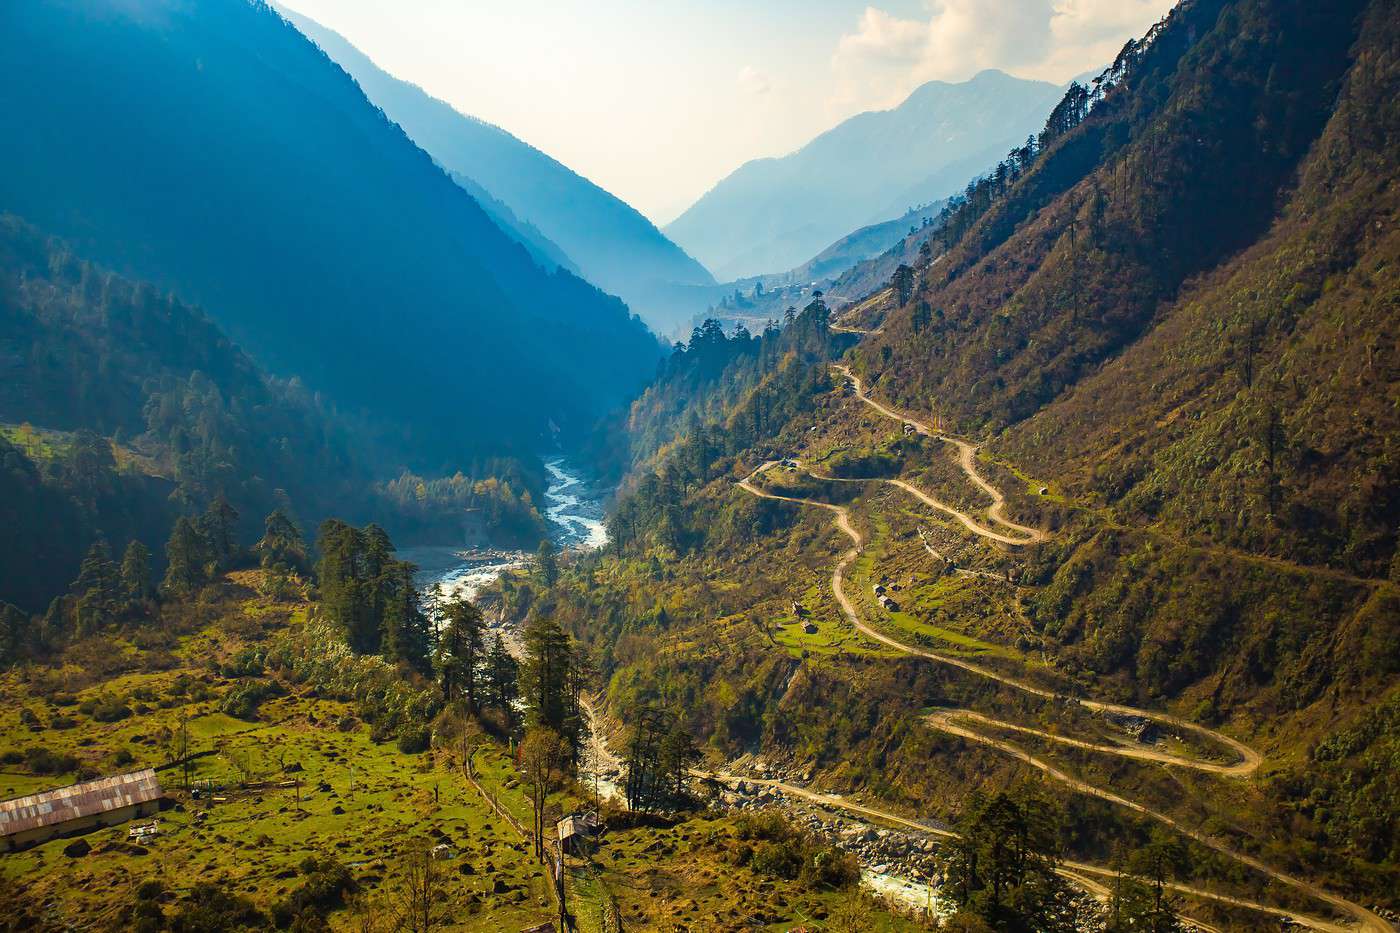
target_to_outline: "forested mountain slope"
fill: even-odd
[[[890,110],[862,113],[843,122],[789,155],[746,163],[718,184],[664,230],[724,280],[776,272],[801,264],[850,231],[899,216],[915,205],[948,197],[1038,128],[1062,91],[1049,83],[1017,79],[1000,72],[986,71],[961,84],[931,82],[915,90],[901,105]]]
[[[1279,909],[1300,911],[1315,928],[1390,928],[1369,906],[1400,910],[1395,756],[1400,738],[1400,574],[1396,557],[1400,286],[1396,280],[1400,25],[1392,3],[1360,0],[1324,8],[1295,0],[1190,0],[1121,57],[1096,86],[1072,88],[1034,142],[976,184],[935,226],[906,291],[880,282],[875,332],[813,341],[807,352],[748,357],[731,337],[669,370],[632,410],[642,456],[613,515],[614,550],[519,604],[527,615],[551,612],[597,648],[614,716],[653,704],[676,710],[734,771],[757,753],[818,788],[948,820],[1031,778],[1062,799],[1064,852],[1106,865],[1165,831],[1187,847],[1184,889],[1230,892],[1255,906],[1237,911],[1188,893],[1188,910],[1221,929],[1272,929]],[[715,381],[711,355],[738,378]]]
[[[543,471],[524,462],[485,459],[461,462],[462,475],[428,481],[398,470],[396,455],[375,443],[359,422],[344,418],[298,382],[271,378],[198,309],[147,284],[125,279],[76,257],[66,243],[45,236],[11,215],[0,214],[0,540],[0,599],[37,612],[73,578],[83,553],[99,536],[118,547],[135,538],[158,554],[177,516],[199,513],[222,496],[240,513],[240,534],[255,540],[265,517],[276,508],[310,528],[331,514],[379,522],[418,541],[482,538],[533,544],[543,532],[543,521],[531,502],[543,493]]]
[[[715,284],[709,273],[631,206],[505,130],[462,113],[418,87],[389,75],[337,33],[299,14],[285,10],[285,15],[354,77],[368,97],[446,169],[483,187],[518,217],[560,247],[589,281],[622,298],[660,333],[668,334],[703,306],[705,293],[695,288]]]
[[[1357,46],[1359,3],[1322,9],[1283,3],[1197,2],[1186,4],[1121,87],[1045,151],[928,274],[912,307],[861,352],[861,367],[891,399],[937,411],[946,421],[974,432],[1014,425],[1003,444],[1034,472],[1065,479],[1074,492],[1117,504],[1139,519],[1161,518],[1188,532],[1302,561],[1335,564],[1365,576],[1386,576],[1394,550],[1400,491],[1394,470],[1396,361],[1392,357],[1396,286],[1387,273],[1395,178],[1392,18],[1373,9]],[[913,312],[924,302],[933,310],[922,327]]]
[[[634,391],[655,367],[656,342],[621,303],[566,272],[546,272],[419,148],[367,100],[355,82],[291,25],[258,0],[221,0],[193,5],[166,0],[135,4],[48,0],[0,10],[0,105],[17,128],[0,152],[0,206],[70,241],[81,255],[157,285],[203,306],[261,363],[376,419],[409,458],[435,467],[473,453],[523,448],[554,424],[575,429]],[[471,401],[487,387],[497,388],[489,405]]]
[[[0,215],[0,423],[7,426],[0,444],[4,461],[0,557],[0,598],[37,612],[76,573],[80,557],[98,534],[121,546],[135,537],[157,552],[176,513],[201,510],[217,495],[226,494],[244,514],[248,534],[277,506],[316,516],[369,494],[370,473],[348,434],[301,386],[270,380],[200,312],[147,285],[129,282],[85,263],[12,216]]]

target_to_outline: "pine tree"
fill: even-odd
[[[376,524],[371,523],[364,528],[357,539],[362,551],[362,599],[360,629],[356,637],[365,646],[362,650],[369,654],[384,651],[383,644],[386,614],[390,611],[389,602],[396,590],[395,549],[386,531]]]
[[[422,608],[413,577],[417,567],[407,562],[391,561],[380,576],[381,584],[380,594],[384,607],[381,641],[383,655],[387,660],[404,662],[415,671],[426,674],[431,671],[431,644],[429,619]]]
[[[509,651],[501,634],[497,633],[487,652],[485,664],[483,691],[483,702],[485,706],[500,710],[509,721],[513,714],[513,703],[518,695],[519,665]]]
[[[1184,928],[1178,916],[1176,899],[1169,894],[1168,884],[1174,876],[1182,874],[1188,866],[1187,851],[1184,845],[1165,831],[1159,829],[1154,831],[1150,842],[1144,847],[1133,852],[1129,860],[1129,874],[1119,878],[1109,908],[1105,933],[1180,933]]]
[[[287,573],[306,574],[308,563],[305,543],[300,528],[280,507],[268,515],[265,520],[265,533],[254,548],[259,557],[260,567]]]
[[[73,596],[66,595],[53,598],[41,620],[37,638],[34,648],[47,648],[60,645],[69,638],[72,632],[76,601]]]
[[[681,717],[675,716],[660,746],[660,774],[663,780],[662,792],[671,806],[683,806],[689,796],[688,787],[691,767],[699,760],[700,754],[694,738]]]
[[[525,701],[527,725],[544,726],[560,734],[566,742],[570,760],[577,761],[586,732],[578,698],[582,685],[578,680],[577,659],[569,638],[551,617],[536,617],[527,623],[524,634],[525,659],[520,671],[521,695]]]
[[[556,582],[558,575],[558,564],[556,548],[551,540],[545,539],[539,543],[536,558],[536,567],[545,585],[552,585]]]
[[[70,593],[76,600],[76,615],[75,622],[77,634],[84,635],[95,633],[116,620],[124,603],[122,582],[119,569],[113,561],[106,540],[99,537],[91,546],[81,565],[79,575],[70,588]]]
[[[319,531],[318,547],[321,557],[317,567],[322,609],[326,616],[345,630],[351,649],[362,654],[376,653],[379,649],[379,620],[370,614],[367,595],[368,584],[365,578],[363,533],[341,520],[329,519],[322,524]]]
[[[1043,933],[1072,933],[1071,911],[1065,909],[1070,891],[1055,872],[1059,851],[1059,812],[1052,801],[1029,785],[985,797],[976,795],[958,823],[959,838],[948,846],[944,859],[947,893],[960,910],[981,918],[994,929]]]
[[[181,516],[175,523],[166,547],[166,558],[167,570],[161,585],[161,592],[164,597],[178,599],[188,597],[206,581],[207,543],[189,517]]]
[[[8,603],[0,602],[0,669],[8,668],[19,660],[22,655],[31,651],[34,646],[29,644],[30,630],[30,621],[29,616],[16,607]]]
[[[155,597],[149,549],[140,541],[134,539],[129,544],[124,554],[120,572],[121,583],[127,600],[133,603],[144,603]]]
[[[450,702],[460,695],[465,697],[468,711],[475,712],[478,708],[478,671],[482,664],[484,640],[484,624],[480,610],[468,600],[459,598],[446,603],[442,608],[443,622],[438,645],[438,664],[444,697]]]
[[[208,543],[209,556],[218,571],[227,570],[237,562],[240,550],[237,543],[237,529],[240,516],[238,512],[223,494],[219,494],[209,505],[199,522],[199,529]]]
[[[906,264],[901,263],[894,272],[891,282],[898,298],[898,302],[901,307],[908,303],[913,291],[914,283],[914,271]]]

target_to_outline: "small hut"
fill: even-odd
[[[597,835],[600,825],[596,815],[591,811],[587,813],[575,813],[567,815],[558,821],[556,828],[559,845],[565,855],[578,855],[582,853],[582,845]]]

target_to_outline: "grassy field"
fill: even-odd
[[[0,857],[0,878],[61,929],[126,929],[140,886],[156,880],[169,916],[200,886],[212,883],[269,914],[306,884],[308,858],[347,867],[358,891],[349,907],[328,914],[333,929],[393,929],[408,855],[442,845],[450,857],[438,860],[441,908],[449,929],[518,930],[549,921],[558,911],[528,841],[496,813],[465,777],[455,746],[406,755],[392,742],[376,743],[352,704],[245,667],[249,658],[306,622],[309,605],[258,596],[256,574],[234,575],[210,602],[188,611],[183,633],[116,632],[72,647],[58,667],[27,667],[0,676],[0,796],[16,796],[98,775],[156,766],[169,799],[156,839],[138,846],[128,841],[126,824],[83,835],[90,852],[65,855],[66,838]],[[609,930],[609,918],[622,918],[628,929],[821,929],[853,901],[877,930],[914,929],[857,893],[805,890],[795,881],[758,876],[737,864],[738,841],[731,820],[712,815],[610,831],[589,860],[569,860],[570,906],[582,930]],[[522,826],[530,827],[530,801],[506,747],[479,736],[473,759],[478,781]],[[282,694],[263,701],[251,719],[221,710],[226,696],[251,679],[278,682]],[[557,815],[585,805],[578,788],[568,783],[551,795],[549,811]],[[171,763],[187,735],[189,770]]]

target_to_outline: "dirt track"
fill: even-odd
[[[1239,760],[1229,765],[1152,750],[1106,745],[1062,737],[962,710],[940,712],[925,718],[931,727],[991,747],[1012,756],[1078,791],[1119,805],[1159,821],[1194,840],[1277,881],[1304,892],[1357,919],[1354,927],[1181,885],[1172,885],[1180,892],[1284,917],[1318,930],[1393,933],[1395,927],[1371,911],[1312,884],[1269,867],[1254,857],[1235,851],[1220,840],[1186,826],[1167,815],[1103,789],[1085,783],[1008,742],[972,730],[958,720],[982,721],[986,725],[1023,732],[1091,751],[1211,772],[1236,778],[1249,776],[1263,761],[1257,752],[1231,737],[1168,714],[1100,701],[1075,699],[1078,704],[1095,711],[1139,717],[1193,733],[1230,748]],[[769,492],[756,485],[753,480],[782,461],[767,461],[738,483],[742,490],[759,497],[821,508],[833,513],[836,527],[854,542],[834,567],[831,584],[834,596],[852,627],[871,639],[904,653],[955,667],[1030,694],[1053,700],[1067,699],[1045,689],[963,659],[909,646],[866,624],[844,589],[844,572],[863,550],[864,538],[852,523],[850,510],[844,506]],[[976,473],[972,465],[973,445],[945,438],[959,446],[964,470],[995,502],[988,514],[998,523],[1027,536],[1015,541],[977,525],[969,516],[963,523],[971,531],[1014,546],[1043,540],[1043,533],[1011,522],[998,514],[1005,497]],[[799,788],[790,788],[798,796],[931,832],[921,824]],[[914,424],[917,430],[933,435],[926,425],[872,401],[848,369],[839,367],[854,382],[859,398],[889,417]],[[1080,873],[1114,875],[1109,869],[1067,862],[1065,876],[1073,879]],[[900,486],[935,508],[963,516],[903,482],[883,480]],[[766,784],[788,791],[789,786],[765,780]]]

